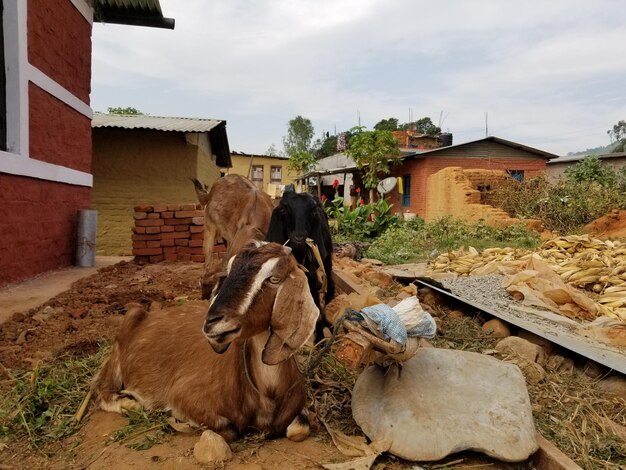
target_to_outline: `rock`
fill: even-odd
[[[458,320],[462,319],[466,317],[466,314],[463,312],[459,310],[453,310],[448,313],[448,318]]]
[[[360,260],[362,264],[363,263],[372,265],[377,266],[382,266],[384,263],[382,261],[375,259],[367,258],[363,258]]]
[[[417,295],[417,288],[415,284],[411,283],[401,289],[402,291],[407,293],[413,296]]]
[[[49,314],[43,313],[37,313],[32,316],[32,319],[39,324],[45,323],[49,318]]]
[[[162,305],[161,302],[156,301],[152,301],[150,305],[149,311],[158,311],[162,309]]]
[[[571,375],[573,374],[575,370],[574,361],[570,358],[566,358],[560,355],[556,354],[551,356],[550,356],[546,362],[546,368],[558,372],[562,374]]]
[[[539,346],[519,337],[514,336],[510,336],[501,340],[496,344],[495,348],[499,353],[507,355],[515,355],[523,358],[531,362],[535,362],[541,365],[545,364],[546,358],[545,350]]]
[[[23,313],[19,312],[15,312],[12,316],[11,319],[12,321],[17,322],[22,322],[25,320],[25,316]]]
[[[602,391],[608,394],[614,395],[626,400],[626,377],[623,375],[612,375],[598,382],[597,387]]]
[[[372,441],[388,440],[392,442],[389,452],[404,459],[416,461],[438,461],[451,454],[469,449],[476,450],[500,460],[512,462],[524,461],[537,450],[531,405],[524,379],[518,367],[481,354],[463,351],[431,348],[423,348],[412,358],[404,363],[401,371],[373,366],[365,370],[359,377],[353,390],[352,403],[354,419]]]
[[[83,318],[87,315],[88,311],[88,309],[84,307],[82,307],[70,313],[70,316],[75,319],[79,319]]]
[[[546,373],[543,367],[537,363],[528,360],[524,358],[519,356],[515,356],[514,358],[506,361],[518,366],[522,372],[528,384],[535,384],[539,383],[545,379]]]
[[[607,374],[608,370],[606,367],[596,362],[591,360],[587,360],[583,367],[583,373],[589,377],[595,379],[597,379]]]
[[[539,346],[543,348],[547,356],[551,355],[554,349],[554,344],[549,340],[525,330],[520,330],[517,336]]]
[[[230,460],[234,456],[230,448],[224,439],[218,434],[210,430],[206,430],[202,434],[199,441],[194,446],[193,454],[195,458],[198,462],[208,464]]]
[[[393,286],[394,282],[393,278],[387,274],[381,272],[375,271],[365,273],[364,278],[372,284],[385,289]]]
[[[511,335],[510,329],[506,323],[499,319],[493,319],[483,324],[482,330],[485,334],[495,338],[505,338]]]
[[[403,290],[402,290],[396,295],[395,299],[399,301],[403,300],[410,297],[413,297],[413,295]]]

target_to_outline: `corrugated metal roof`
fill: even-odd
[[[547,163],[552,164],[567,163],[574,162],[578,162],[591,155],[572,155],[568,156],[562,156]],[[621,158],[626,157],[626,152],[617,152],[613,153],[594,155],[601,159]]]
[[[452,148],[456,148],[484,141],[492,141],[509,147],[518,149],[533,153],[549,160],[559,157],[557,155],[538,149],[521,144],[494,136],[489,136],[484,138],[458,144],[441,147],[434,149],[416,151],[414,154],[401,157],[406,158],[425,157],[432,153],[443,152]]]
[[[92,128],[111,128],[134,129],[143,129],[163,131],[184,132],[197,132],[201,133],[210,131],[225,121],[220,120],[196,118],[174,117],[168,117],[141,115],[121,115],[98,113],[94,113],[92,123]]]
[[[113,7],[120,8],[124,8],[128,10],[140,10],[162,14],[160,5],[159,0],[96,0],[97,3],[103,6]]]

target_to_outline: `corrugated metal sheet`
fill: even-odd
[[[150,116],[142,115],[122,115],[95,113],[93,117],[92,124],[92,128],[110,128],[133,129],[142,129],[163,131],[184,132],[197,132],[201,133],[210,131],[225,121],[210,119],[191,118]]]
[[[159,0],[96,0],[96,4],[104,7],[119,8],[136,11],[137,10],[162,14]]]
[[[569,156],[561,156],[556,159],[549,162],[549,164],[556,164],[563,163],[578,162],[591,155],[571,155]],[[622,158],[626,157],[626,152],[615,152],[617,153],[600,154],[596,155],[599,159],[603,159]]]

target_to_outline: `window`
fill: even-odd
[[[524,170],[507,170],[507,173],[516,180],[520,182],[522,182],[524,179]]]
[[[276,184],[281,184],[282,182],[282,167],[280,166],[271,166],[270,175],[270,182]]]
[[[264,169],[262,165],[253,165],[252,168],[252,181],[259,189],[263,189]]]
[[[403,187],[402,200],[402,205],[405,206],[410,206],[410,194],[411,176],[409,175],[404,175],[402,178]]]

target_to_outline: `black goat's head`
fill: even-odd
[[[293,250],[295,256],[299,259],[307,252],[306,239],[311,238],[318,246],[322,257],[326,257],[326,239],[329,235],[328,224],[324,210],[318,198],[308,193],[298,193],[291,191],[285,191],[280,203],[273,211],[266,240],[283,244],[289,240],[289,245]]]

